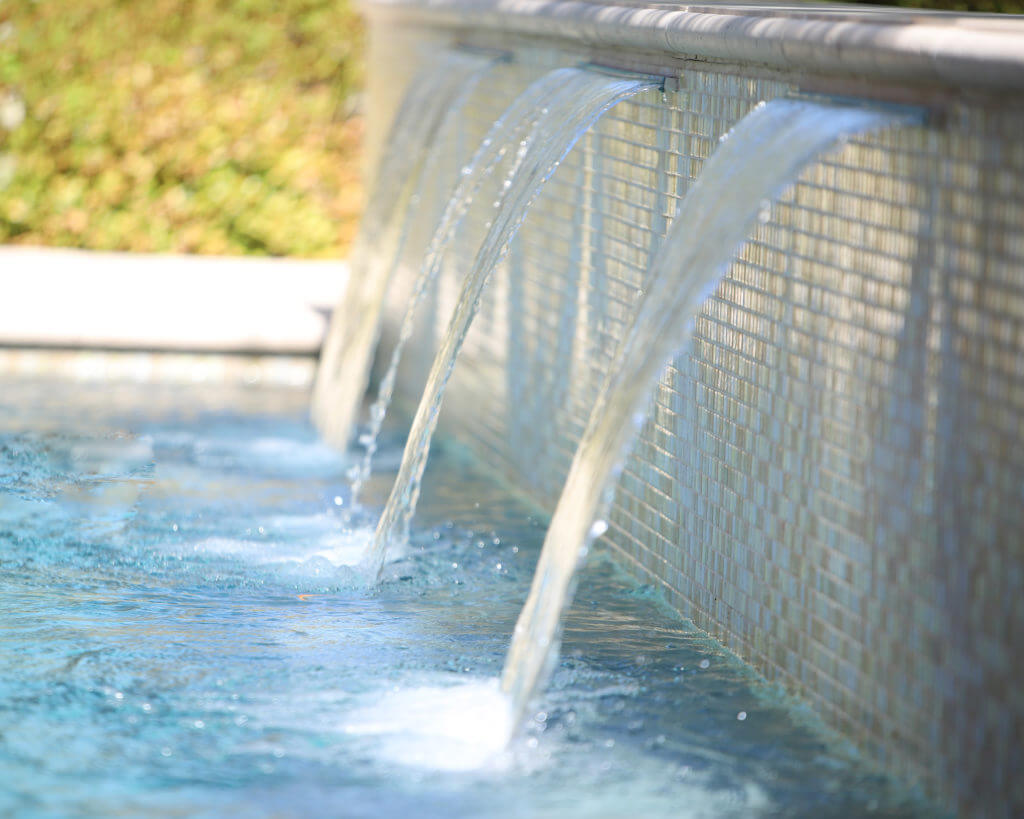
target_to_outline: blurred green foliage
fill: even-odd
[[[362,26],[346,0],[0,0],[0,241],[122,250],[322,256],[343,256],[355,231],[362,197],[358,162],[361,122],[353,106],[360,83]]]

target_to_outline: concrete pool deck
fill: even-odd
[[[329,316],[341,295],[347,279],[347,264],[339,261],[127,254],[31,247],[0,246],[0,282],[5,296],[0,302],[0,347],[63,350],[76,349],[220,354],[317,356]]]

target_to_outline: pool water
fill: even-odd
[[[295,389],[92,385],[11,379],[0,384],[0,816],[461,816],[886,817],[935,815],[935,807],[869,769],[720,647],[666,608],[655,593],[632,582],[598,551],[586,569],[566,625],[562,661],[529,726],[506,748],[500,740],[504,712],[495,684],[543,537],[543,522],[452,445],[442,441],[428,471],[410,551],[386,567],[382,588],[366,589],[349,567],[370,535],[401,454],[401,429],[388,430],[363,509],[351,510],[344,476],[352,461],[319,444],[307,418],[308,394]]]

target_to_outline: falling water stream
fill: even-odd
[[[594,78],[591,71],[565,67],[548,73],[533,83],[516,98],[489,130],[471,159],[461,171],[460,179],[448,200],[423,259],[409,298],[396,342],[369,413],[369,426],[359,439],[365,454],[354,467],[351,476],[353,503],[357,502],[362,485],[370,475],[379,435],[393,396],[399,367],[406,344],[412,336],[419,307],[430,286],[434,282],[466,216],[487,180],[500,168],[504,167],[502,186],[493,207],[501,207],[529,154],[528,149],[538,139],[543,137],[543,126],[553,108],[570,102],[572,91]],[[336,419],[331,439],[336,442],[347,441],[351,436],[350,426],[360,399],[360,391],[344,390],[345,376],[343,368],[339,373],[336,405],[345,402]],[[344,354],[360,372],[366,373],[377,337],[375,319],[373,335],[365,335],[361,343]]]
[[[435,358],[410,431],[399,472],[364,562],[364,571],[376,578],[390,549],[400,548],[407,541],[410,522],[414,515],[422,477],[446,387],[467,332],[479,308],[482,294],[493,270],[508,252],[509,244],[541,190],[573,145],[603,113],[623,99],[658,86],[650,79],[627,78],[589,69],[560,69],[545,81],[551,95],[545,97],[530,135],[519,143],[521,155],[513,172],[504,181],[502,192],[494,203],[495,216],[467,274],[440,347]]]
[[[577,568],[593,540],[603,534],[615,484],[630,448],[647,416],[653,390],[668,363],[691,338],[697,313],[721,280],[738,249],[759,218],[767,218],[771,202],[820,153],[845,138],[908,121],[905,114],[780,98],[758,106],[727,135],[687,194],[652,267],[646,293],[615,355],[578,447],[548,531],[526,605],[517,622],[503,673],[502,688],[511,697],[514,722],[520,722],[532,698],[546,681],[558,653],[560,620],[572,597]]]
[[[405,94],[388,139],[355,246],[351,252],[349,286],[342,305],[335,312],[323,350],[312,402],[312,414],[327,439],[342,447],[348,443],[351,426],[367,383],[370,356],[377,340],[385,296],[415,213],[418,193],[445,122],[452,117],[498,58],[492,54],[455,51],[446,53],[435,66],[419,73]]]

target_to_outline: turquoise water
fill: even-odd
[[[307,420],[307,394],[266,389],[102,387],[10,380],[0,385],[0,815],[35,816],[574,816],[926,816],[933,810],[830,744],[806,715],[785,705],[737,662],[599,556],[588,564],[567,620],[562,660],[525,733],[506,750],[494,744],[496,682],[541,543],[545,527],[450,446],[441,445],[429,468],[409,554],[386,567],[380,590],[359,588],[343,564],[369,540],[404,443],[396,430],[386,430],[364,511],[349,511],[344,475],[352,462],[319,444]]]

